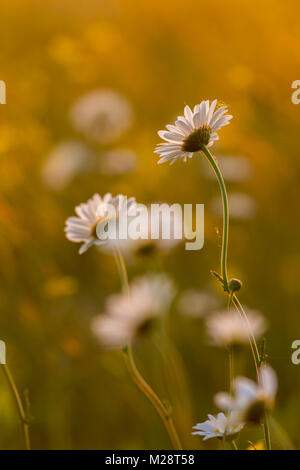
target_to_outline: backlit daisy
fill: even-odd
[[[109,297],[106,303],[106,308],[105,312],[95,318],[92,325],[92,329],[102,345],[107,348],[121,348],[137,336],[147,332],[151,327],[155,318],[165,313],[168,309],[175,294],[173,283],[166,275],[144,276],[137,279],[130,285],[130,296],[126,293],[116,294]]]
[[[266,322],[263,316],[255,311],[248,311],[247,314],[249,324],[242,318],[236,310],[232,309],[228,311],[226,310],[214,313],[209,316],[206,321],[207,333],[212,344],[221,347],[225,347],[242,344],[248,344],[249,340],[249,328],[256,339],[257,339],[266,331]]]
[[[83,253],[92,245],[102,245],[108,241],[100,240],[97,235],[96,230],[99,223],[106,220],[110,217],[110,209],[115,207],[115,212],[118,216],[122,210],[126,211],[135,204],[135,198],[130,198],[120,195],[113,197],[110,193],[106,193],[103,198],[98,194],[96,194],[90,199],[86,203],[82,203],[74,208],[77,216],[70,217],[66,220],[65,233],[68,240],[75,242],[84,242],[79,251],[79,255]]]
[[[232,384],[233,396],[227,393],[218,393],[215,397],[215,401],[218,407],[225,411],[230,412],[234,421],[237,422],[241,421],[251,423],[258,424],[262,418],[265,410],[270,410],[274,405],[275,397],[277,390],[277,377],[275,371],[268,365],[262,365],[259,370],[259,384],[245,377],[238,377],[234,379]]]
[[[73,105],[70,112],[70,120],[75,129],[82,133],[89,139],[101,144],[107,144],[112,142],[123,134],[129,127],[132,123],[133,119],[133,111],[131,105],[125,97],[119,93],[109,89],[95,89],[81,96]]]
[[[73,140],[75,141],[66,141],[62,142],[55,147],[48,156],[42,169],[42,178],[45,184],[54,190],[62,190],[78,173],[86,173],[95,168],[97,160],[95,155],[91,149],[90,149],[84,144],[79,141]]]
[[[192,158],[193,154],[201,150],[203,145],[210,148],[218,138],[217,131],[222,127],[228,125],[232,116],[227,114],[227,106],[218,106],[218,101],[214,100],[211,104],[208,99],[195,106],[193,112],[189,106],[185,106],[184,112],[184,116],[179,116],[173,125],[166,125],[167,130],[162,130],[157,133],[165,142],[158,145],[155,152],[161,156],[158,164],[171,160],[171,164],[181,157],[186,161],[188,157]]]
[[[192,428],[196,430],[191,434],[203,436],[203,441],[211,438],[216,438],[230,440],[234,439],[239,432],[240,432],[244,425],[243,423],[232,423],[230,416],[228,417],[222,412],[215,416],[208,414],[209,419],[202,423],[198,423],[197,425]]]

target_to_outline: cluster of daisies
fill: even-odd
[[[121,293],[110,296],[105,303],[105,311],[94,319],[92,329],[102,346],[109,349],[123,348],[148,331],[159,317],[168,312],[176,292],[172,281],[164,274],[137,277],[130,285],[130,293]],[[270,365],[262,364],[259,369],[257,383],[245,377],[234,377],[230,388],[231,393],[218,393],[215,397],[215,403],[221,411],[215,416],[209,414],[207,420],[194,426],[194,434],[202,436],[204,440],[217,438],[229,441],[235,439],[240,431],[247,425],[260,423],[265,412],[273,408],[277,387],[277,377]],[[217,130],[227,125],[232,117],[227,112],[227,107],[215,101],[203,101],[192,110],[189,106],[185,107],[183,116],[179,116],[173,125],[166,126],[167,130],[157,132],[165,142],[158,145],[155,151],[160,155],[159,164],[168,161],[174,163],[179,157],[185,161],[197,152],[201,152],[204,147],[210,147],[218,138]],[[107,222],[110,216],[108,209],[110,205],[116,207],[115,216],[117,220],[123,211],[129,212],[136,204],[135,199],[119,195],[115,197],[108,193],[101,197],[98,193],[86,202],[75,207],[76,216],[70,217],[66,220],[65,235],[71,242],[83,243],[79,251],[80,255],[93,245],[107,251],[120,250],[124,252],[152,251],[154,244],[156,249],[161,248],[161,241],[143,237],[136,240],[126,239],[115,241],[99,239],[98,228]],[[206,318],[207,335],[212,345],[226,349],[231,348],[235,349],[249,343],[249,333],[257,339],[265,332],[267,324],[258,312],[248,311],[248,322],[241,318],[236,310],[230,310],[214,312]],[[190,315],[197,315],[203,310],[201,305],[204,298],[206,305],[208,300],[198,293],[193,292],[180,301],[186,305],[187,299],[190,304]]]

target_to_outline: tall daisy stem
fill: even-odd
[[[230,345],[228,350],[229,360],[229,389],[230,395],[232,392],[232,384],[234,376],[234,362],[233,347],[231,346]]]
[[[30,445],[29,428],[26,415],[20,395],[17,387],[13,377],[7,364],[2,364],[3,370],[9,386],[11,393],[16,404],[16,406],[19,417],[21,424],[23,434],[24,442],[26,450],[30,450]]]
[[[125,360],[128,370],[133,380],[138,387],[144,394],[152,404],[156,410],[160,417],[168,433],[173,448],[177,450],[183,450],[176,430],[174,424],[172,417],[169,411],[165,405],[161,401],[157,395],[149,385],[144,379],[138,370],[135,363],[133,356],[132,349],[129,344],[124,350]]]
[[[270,430],[269,419],[269,415],[267,410],[265,410],[264,415],[263,422],[264,436],[267,450],[271,450],[271,439]]]
[[[238,451],[238,448],[234,440],[233,439],[230,443],[230,445],[231,449],[236,451],[237,449]]]
[[[228,238],[229,234],[229,213],[227,192],[224,180],[221,172],[214,158],[206,146],[202,145],[202,150],[214,172],[217,178],[221,192],[223,208],[223,228],[222,237],[221,260],[221,274],[223,281],[224,285],[224,289],[228,292],[229,290],[228,286],[227,265]]]
[[[129,372],[134,382],[151,403],[160,417],[164,425],[170,439],[172,446],[175,450],[182,450],[182,446],[172,418],[171,411],[162,402],[158,396],[146,381],[138,370],[135,362],[131,345],[129,343],[123,350],[125,362]],[[123,290],[129,295],[129,289],[127,272],[124,260],[121,252],[117,247],[114,252],[116,261],[120,275]]]
[[[228,286],[227,265],[228,240],[229,230],[229,212],[227,192],[224,180],[221,172],[215,159],[206,146],[202,145],[202,150],[214,172],[218,181],[221,193],[223,208],[223,230],[222,237],[221,260],[221,278],[225,292],[230,296],[232,295]],[[232,300],[236,308],[247,323],[250,345],[253,357],[257,375],[259,381],[258,369],[260,364],[260,356],[258,351],[257,344],[250,325],[247,315],[238,299],[236,295],[233,295]],[[269,451],[271,448],[271,444],[269,424],[267,415],[265,414],[263,425],[265,438],[266,447]]]

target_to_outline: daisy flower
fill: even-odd
[[[266,330],[266,322],[262,315],[255,311],[248,311],[247,315],[249,324],[249,326],[236,310],[231,309],[228,311],[226,310],[214,313],[209,316],[206,321],[206,326],[208,335],[211,342],[213,344],[220,347],[225,347],[242,344],[248,344],[249,340],[249,331],[250,329],[255,338],[259,338]]]
[[[83,134],[89,139],[101,144],[105,145],[112,142],[121,136],[131,126],[133,119],[133,111],[131,106],[126,97],[110,89],[95,89],[81,96],[73,105],[70,112],[70,119],[72,124],[75,129]]]
[[[259,384],[245,377],[237,377],[232,381],[233,396],[227,393],[218,393],[215,397],[215,403],[222,409],[231,413],[232,419],[236,422],[240,421],[258,424],[261,419],[265,410],[269,410],[273,408],[277,389],[277,377],[275,371],[268,365],[262,365],[259,370]]]
[[[239,432],[240,432],[244,425],[243,423],[236,424],[231,422],[231,416],[227,417],[224,413],[220,412],[216,417],[208,413],[208,420],[202,423],[198,423],[197,425],[192,428],[196,430],[191,434],[203,436],[203,441],[212,438],[216,438],[230,440],[234,439]]]
[[[158,144],[154,153],[158,153],[161,157],[158,163],[160,164],[165,162],[171,160],[171,164],[181,157],[186,161],[188,157],[192,158],[193,154],[201,150],[203,146],[211,147],[215,141],[219,138],[216,132],[222,127],[228,125],[232,116],[227,114],[227,106],[218,106],[218,101],[214,100],[211,104],[208,99],[195,106],[193,112],[189,106],[185,106],[184,113],[184,117],[179,115],[174,125],[167,125],[165,130],[158,131],[158,135],[166,142]]]
[[[111,296],[107,299],[105,312],[95,318],[92,324],[92,329],[102,345],[107,348],[122,348],[137,336],[147,332],[151,327],[154,319],[167,311],[175,294],[173,283],[166,275],[145,276],[137,278],[130,286],[130,296],[126,293],[116,294]]]
[[[98,224],[107,220],[110,215],[110,208],[114,206],[117,217],[120,213],[120,211],[127,211],[136,203],[134,198],[127,199],[127,196],[120,195],[113,197],[111,193],[107,193],[102,197],[98,194],[96,194],[90,199],[86,203],[82,203],[74,208],[77,215],[70,217],[66,220],[65,233],[67,239],[73,242],[84,242],[79,251],[79,255],[87,251],[87,249],[93,245],[102,245],[108,242],[98,238],[96,231]]]
[[[95,168],[97,159],[94,153],[84,144],[79,141],[63,141],[55,147],[48,156],[42,169],[42,178],[45,184],[54,190],[62,190],[78,173],[85,173]]]

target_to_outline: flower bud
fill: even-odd
[[[234,278],[228,282],[228,287],[230,292],[235,292],[240,290],[242,286],[242,282],[238,279]]]

